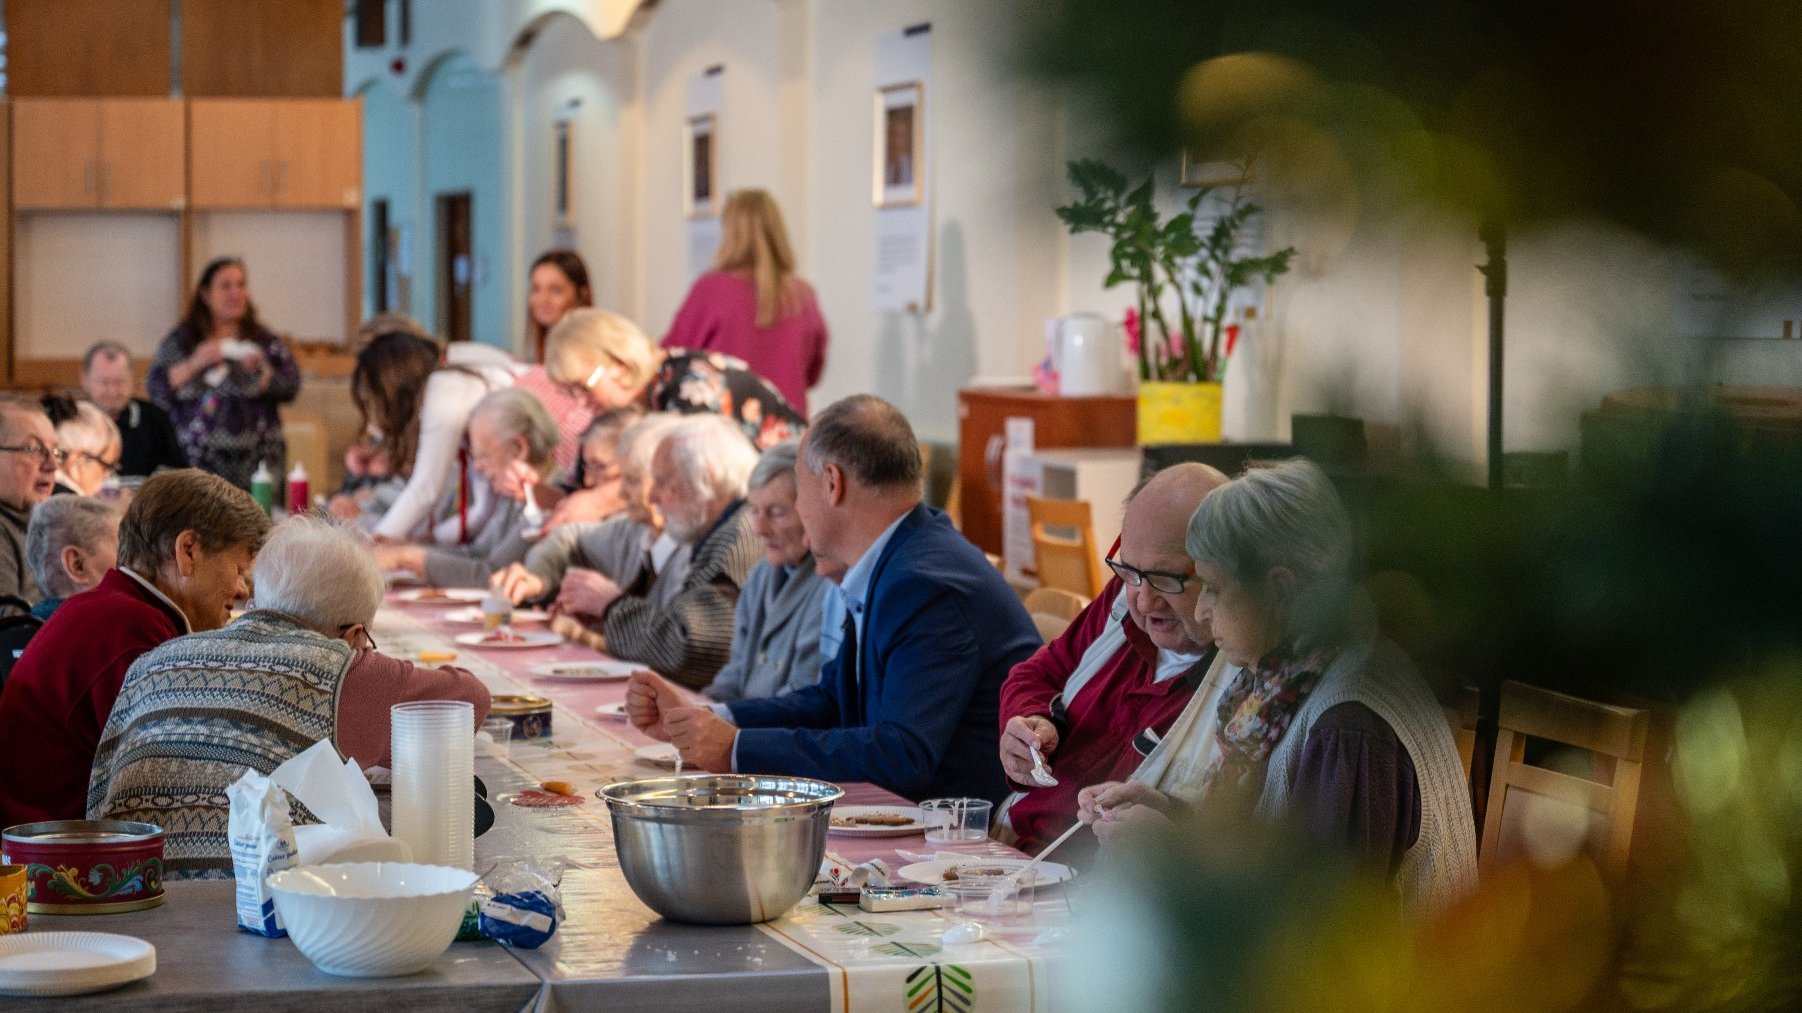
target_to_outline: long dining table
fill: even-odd
[[[32,916],[32,931],[88,929],[139,936],[158,946],[158,973],[117,991],[82,997],[0,1002],[7,1010],[169,1010],[197,1008],[255,1008],[261,1013],[307,1013],[380,1007],[387,1013],[417,1011],[714,1010],[728,1008],[836,1013],[852,1010],[1046,1010],[1072,908],[1068,886],[1040,891],[1029,923],[991,930],[975,942],[947,942],[948,915],[938,911],[866,913],[854,905],[821,904],[810,897],[781,919],[753,926],[695,926],[664,920],[638,900],[618,867],[608,809],[593,793],[611,782],[669,773],[636,753],[653,740],[601,709],[624,701],[622,679],[577,681],[543,674],[545,667],[605,657],[574,643],[531,649],[491,649],[454,642],[481,626],[457,621],[452,608],[404,602],[392,594],[373,631],[383,653],[414,658],[452,654],[496,695],[536,695],[552,701],[550,734],[478,749],[477,765],[496,814],[495,826],[475,842],[478,872],[510,859],[560,863],[564,916],[551,940],[533,951],[484,942],[458,942],[426,972],[396,979],[345,979],[318,972],[288,939],[269,940],[236,930],[231,882],[170,882],[165,905],[145,911],[101,917]],[[898,837],[830,837],[826,860],[846,869],[876,859],[897,872],[913,854],[959,852],[1018,858],[1019,853],[991,841],[954,849],[929,844],[917,833]],[[571,783],[585,801],[564,808],[524,808],[510,800],[552,779]],[[845,804],[908,805],[906,801],[871,784],[845,784]]]

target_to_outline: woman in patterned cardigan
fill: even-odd
[[[360,535],[304,515],[284,522],[272,532],[254,564],[255,608],[223,629],[177,638],[142,656],[131,668],[101,736],[90,779],[86,810],[90,818],[143,821],[164,827],[166,874],[171,878],[221,878],[231,876],[227,788],[249,768],[265,775],[323,738],[364,766],[389,765],[389,710],[393,704],[417,700],[461,700],[471,702],[478,725],[490,707],[490,694],[472,673],[453,667],[424,668],[377,653],[368,631],[384,592],[381,572]]]

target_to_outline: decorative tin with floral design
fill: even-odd
[[[524,740],[550,736],[553,709],[550,700],[541,696],[526,694],[493,694],[490,717],[503,717],[513,721],[516,738]]]
[[[19,865],[0,865],[0,935],[25,932],[28,926],[27,911],[27,898],[29,890],[28,869]]]
[[[7,828],[0,836],[0,863],[26,866],[29,878],[29,912],[49,914],[103,914],[139,910],[159,905],[164,901],[163,880],[164,832],[154,824],[111,820],[65,820],[22,824]]]

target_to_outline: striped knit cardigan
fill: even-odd
[[[165,830],[165,874],[167,878],[230,878],[232,871],[228,833],[229,802],[225,790],[248,769],[267,775],[283,762],[336,732],[340,689],[355,654],[347,644],[312,631],[285,614],[258,609],[222,629],[180,637],[145,654],[131,667],[102,734],[91,777],[86,809],[88,818],[143,821]]]
[[[698,689],[709,684],[728,659],[733,637],[736,604],[752,567],[764,556],[764,545],[750,528],[749,515],[741,502],[733,504],[691,550],[685,570],[677,557],[653,578],[644,563],[645,527],[622,516],[590,525],[571,525],[557,530],[527,556],[525,567],[545,582],[545,597],[554,597],[565,572],[572,567],[592,568],[618,583],[626,593],[612,605],[598,626],[572,629],[573,619],[552,627],[565,634],[598,633],[600,638],[583,640],[624,660],[639,662],[684,685]],[[672,579],[680,582],[674,590],[666,585]]]

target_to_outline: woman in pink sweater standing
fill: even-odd
[[[723,352],[746,362],[751,371],[767,379],[804,417],[807,412],[807,391],[818,382],[823,371],[828,334],[812,287],[794,274],[794,258],[778,206],[769,193],[759,189],[738,190],[728,198],[722,213],[722,238],[713,270],[695,282],[663,341],[663,347]]]

